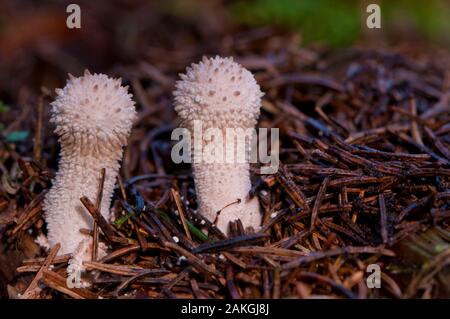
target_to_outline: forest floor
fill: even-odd
[[[133,93],[139,114],[126,150],[112,208],[117,220],[106,227],[116,235],[112,238],[100,237],[110,248],[107,256],[88,264],[84,280],[91,284],[86,288],[68,288],[64,279],[70,255],[58,256],[39,247],[35,240],[47,232],[41,204],[56,170],[59,147],[49,119],[49,104],[54,98],[54,88],[63,86],[67,70],[77,74],[89,63],[81,63],[56,46],[33,46],[27,73],[15,73],[21,66],[3,65],[0,81],[2,131],[0,142],[0,298],[16,298],[38,282],[42,283],[33,298],[396,298],[423,298],[450,297],[450,66],[447,54],[425,49],[417,52],[410,46],[393,49],[371,49],[356,47],[331,52],[322,48],[303,48],[297,35],[278,31],[268,27],[233,31],[215,39],[201,32],[199,26],[162,30],[143,51],[131,39],[124,47],[119,63],[92,63],[111,76],[122,77]],[[257,196],[263,209],[263,227],[257,232],[244,230],[239,223],[233,224],[231,234],[227,237],[196,213],[196,197],[190,166],[172,164],[170,132],[179,124],[172,105],[172,93],[178,73],[202,56],[216,54],[232,57],[253,72],[264,93],[259,127],[280,128],[280,170],[274,175],[259,175],[254,167],[252,196]],[[371,263],[379,265],[382,273],[380,289],[367,286]],[[114,46],[100,35],[95,39],[84,39],[86,45]]]

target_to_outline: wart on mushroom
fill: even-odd
[[[50,246],[61,243],[60,254],[75,253],[85,256],[91,256],[86,251],[91,238],[81,233],[80,229],[93,229],[93,219],[79,200],[83,196],[87,196],[95,202],[102,168],[106,169],[100,212],[107,220],[110,215],[109,209],[116,178],[120,167],[119,163],[136,115],[134,103],[126,87],[121,86],[121,80],[111,78],[102,74],[91,74],[87,70],[83,76],[76,78],[71,75],[64,89],[56,89],[57,96],[52,105],[51,120],[56,126],[55,132],[58,136],[61,147],[59,169],[54,180],[53,184],[44,201],[44,208],[48,231],[48,239]]]
[[[215,149],[222,149],[229,151],[231,139],[221,138],[227,136],[226,129],[241,129],[241,132],[254,129],[259,116],[262,93],[259,86],[251,73],[231,58],[217,57],[208,59],[204,57],[202,61],[187,68],[186,74],[180,74],[181,80],[177,82],[174,94],[175,100],[175,109],[182,120],[182,125],[192,133],[197,121],[201,121],[202,129],[216,129],[222,134],[215,134],[211,139],[204,138],[201,142],[204,148]],[[261,218],[258,198],[248,199],[251,184],[249,170],[249,156],[250,144],[246,141],[243,146],[239,145],[233,149],[234,155],[234,162],[225,161],[219,162],[198,161],[195,146],[194,151],[193,170],[200,212],[212,222],[216,222],[219,229],[226,233],[230,221],[240,219],[244,227],[260,228]],[[238,161],[239,156],[241,151],[245,152],[245,161]]]

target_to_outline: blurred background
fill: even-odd
[[[445,55],[450,45],[450,2],[445,0],[387,1],[351,0],[344,1],[322,0],[252,0],[246,1],[206,0],[179,0],[157,1],[125,0],[74,1],[46,0],[1,0],[0,5],[0,132],[8,141],[17,142],[27,138],[28,132],[22,129],[27,118],[34,118],[38,96],[63,85],[68,72],[78,76],[86,68],[96,72],[108,72],[112,75],[122,76],[126,83],[137,77],[149,78],[143,84],[148,93],[152,88],[152,79],[169,86],[176,78],[176,74],[203,55],[220,54],[251,58],[250,69],[256,69],[269,60],[275,64],[283,47],[290,46],[304,48],[303,55],[296,63],[306,66],[320,54],[352,47],[398,50],[418,57],[425,52],[432,52],[438,61],[441,53]],[[367,6],[370,2],[381,5],[382,29],[370,29],[366,28]],[[71,2],[81,6],[81,29],[67,29],[66,24],[66,8]],[[250,52],[246,43],[261,41],[261,47],[253,46]],[[166,96],[166,101],[157,103],[170,104],[170,96]],[[288,41],[279,35],[288,35]]]
[[[331,0],[176,0],[158,1],[124,0],[75,1],[47,0],[1,0],[0,5],[0,93],[3,99],[8,99],[8,89],[16,88],[17,83],[24,78],[28,79],[36,72],[43,73],[37,83],[44,79],[44,85],[49,83],[42,66],[50,64],[54,69],[64,73],[68,71],[77,73],[86,66],[102,72],[114,65],[129,63],[158,53],[177,54],[175,46],[194,46],[199,41],[211,44],[204,48],[205,53],[215,53],[218,44],[232,46],[227,35],[253,27],[267,27],[296,32],[301,46],[322,46],[335,49],[353,45],[369,46],[396,45],[402,42],[408,42],[418,47],[433,45],[449,48],[450,44],[450,2],[446,0],[398,0],[394,1],[354,0],[339,1]],[[382,29],[368,29],[366,25],[366,6],[371,3],[380,4],[382,11]],[[82,12],[82,29],[67,29],[65,23],[67,17],[66,8],[69,3],[79,4]]]

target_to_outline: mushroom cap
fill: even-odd
[[[89,146],[97,142],[118,146],[122,146],[126,144],[127,137],[131,130],[136,114],[132,95],[128,93],[128,88],[121,86],[121,79],[114,79],[102,74],[91,74],[86,70],[83,76],[75,78],[71,75],[64,88],[55,90],[57,94],[55,101],[51,104],[52,108],[52,116],[50,121],[56,124],[55,133],[60,136],[61,143],[68,143]]]
[[[197,64],[193,64],[187,68],[185,74],[180,74],[181,80],[177,81],[174,94],[175,100],[175,109],[183,121],[190,123],[195,120],[202,120],[205,126],[224,127],[254,127],[260,112],[261,98],[263,94],[252,73],[234,61],[232,57],[226,58],[217,56],[213,58],[204,58]]]

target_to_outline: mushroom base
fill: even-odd
[[[203,163],[194,165],[193,169],[198,199],[200,213],[210,221],[216,224],[222,232],[227,233],[229,222],[240,219],[244,228],[251,227],[256,230],[259,229],[261,222],[260,206],[257,198],[248,199],[248,196],[251,189],[251,183],[249,173],[249,164],[210,164]]]

